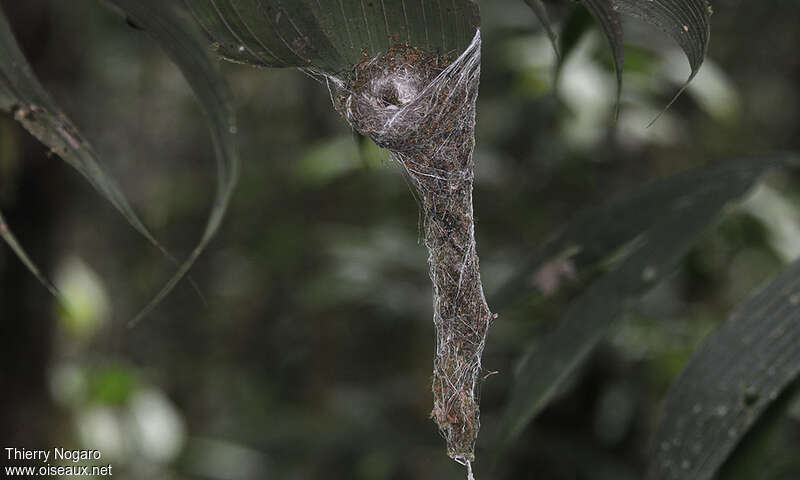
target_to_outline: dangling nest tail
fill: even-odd
[[[354,129],[390,151],[393,158],[405,168],[420,198],[424,215],[424,241],[429,253],[428,264],[433,285],[436,340],[432,387],[434,400],[431,416],[447,442],[448,456],[468,467],[474,459],[474,447],[480,425],[477,389],[481,373],[481,358],[492,316],[484,296],[476,251],[472,202],[475,111],[480,72],[480,31],[472,43],[462,55],[454,60],[442,55],[427,53],[406,44],[397,44],[385,54],[375,58],[365,58],[343,79],[328,77],[335,86],[332,92],[335,107]]]

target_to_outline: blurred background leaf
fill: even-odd
[[[745,194],[767,169],[794,159],[752,158],[681,175],[641,190],[608,206],[582,215],[564,238],[555,239],[552,244],[568,250],[566,254],[532,262],[538,268],[528,275],[542,292],[550,295],[557,289],[562,277],[576,277],[581,271],[585,257],[576,261],[571,258],[582,251],[582,245],[593,245],[586,256],[596,261],[617,251],[611,271],[588,287],[586,292],[571,304],[563,319],[552,333],[540,341],[516,368],[517,380],[508,406],[502,440],[506,444],[515,438],[530,420],[552,400],[561,385],[574,369],[578,368],[623,309],[629,300],[644,293],[660,280],[671,273],[680,258],[688,251],[697,236],[706,230],[727,204]]]
[[[214,201],[202,236],[188,258],[156,296],[129,324],[136,324],[164,299],[187,273],[220,227],[235,187],[239,170],[239,160],[236,134],[238,133],[232,95],[226,80],[219,73],[217,67],[208,54],[199,28],[183,10],[179,8],[177,0],[164,1],[160,0],[149,1],[111,0],[114,4],[123,10],[134,23],[150,33],[180,69],[201,104],[209,122],[211,137],[217,162],[218,182]]]
[[[34,136],[74,168],[90,182],[94,188],[116,208],[134,228],[158,248],[166,253],[139,218],[113,178],[106,173],[93,149],[63,112],[59,109],[36,78],[24,55],[19,48],[3,11],[0,8],[0,110],[10,113]],[[8,225],[0,216],[0,235],[27,266],[54,295],[58,294],[13,236]]]

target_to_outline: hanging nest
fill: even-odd
[[[432,386],[434,401],[431,417],[447,442],[448,456],[468,467],[474,459],[474,448],[480,425],[477,389],[481,374],[481,358],[492,317],[483,293],[476,250],[472,201],[475,106],[478,93],[480,70],[480,31],[469,47],[458,59],[424,52],[407,44],[397,44],[384,55],[373,58],[364,57],[343,79],[333,78],[332,95],[335,107],[355,130],[391,152],[391,156],[404,167],[420,199],[424,217],[424,242],[429,252],[428,261],[433,288],[436,341]]]

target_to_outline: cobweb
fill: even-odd
[[[488,307],[481,284],[475,238],[472,202],[474,133],[481,58],[481,36],[478,30],[470,46],[457,58],[425,52],[406,44],[397,44],[380,57],[365,58],[343,76],[325,76],[335,108],[355,130],[391,152],[391,157],[405,168],[419,197],[424,217],[424,242],[429,252],[428,263],[433,289],[436,342],[432,386],[434,401],[431,417],[447,442],[448,455],[456,461],[467,466],[470,478],[475,444],[480,425],[477,387],[481,376],[481,359],[489,326],[494,317]]]

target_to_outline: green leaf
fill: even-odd
[[[217,65],[209,54],[206,40],[196,23],[180,4],[180,0],[109,0],[124,11],[134,23],[147,31],[180,69],[202,106],[209,122],[211,137],[217,162],[218,182],[216,195],[204,233],[188,258],[153,300],[131,322],[132,326],[151,311],[175,286],[188,271],[208,244],[221,224],[237,180],[239,165],[239,158],[236,143],[237,129],[231,91],[227,83],[218,71]]]
[[[53,101],[37,79],[16,42],[3,11],[0,8],[0,110],[11,113],[30,133],[85,177],[95,189],[113,205],[134,228],[163,253],[169,256],[135,213],[117,184],[100,164],[99,158],[79,131]],[[6,224],[2,222],[0,234],[27,267],[51,292],[56,292],[14,238]]]
[[[791,265],[759,292],[736,308],[720,327],[710,335],[694,355],[670,389],[665,405],[660,429],[656,436],[656,451],[651,463],[648,479],[681,479],[704,480],[712,478],[740,440],[765,410],[800,373],[800,259]]]
[[[471,41],[479,24],[478,8],[473,0],[208,0],[184,0],[220,56],[226,60],[266,67],[294,67],[307,68],[328,73],[338,73],[358,63],[364,53],[371,56],[384,52],[395,43],[407,41],[414,46],[430,51],[461,53]]]
[[[521,361],[502,430],[502,440],[509,443],[550,402],[570,373],[579,367],[623,310],[626,303],[643,294],[672,271],[679,260],[689,249],[699,234],[706,230],[727,203],[744,195],[767,169],[794,161],[794,156],[772,158],[750,158],[686,173],[638,190],[629,197],[585,213],[561,235],[549,243],[518,279],[530,277],[532,267],[544,265],[553,258],[552,253],[567,250],[579,253],[568,259],[579,268],[595,264],[627,244],[616,267],[589,287],[587,291],[570,306],[558,328],[545,338]],[[519,286],[511,285],[506,291],[517,291]]]

